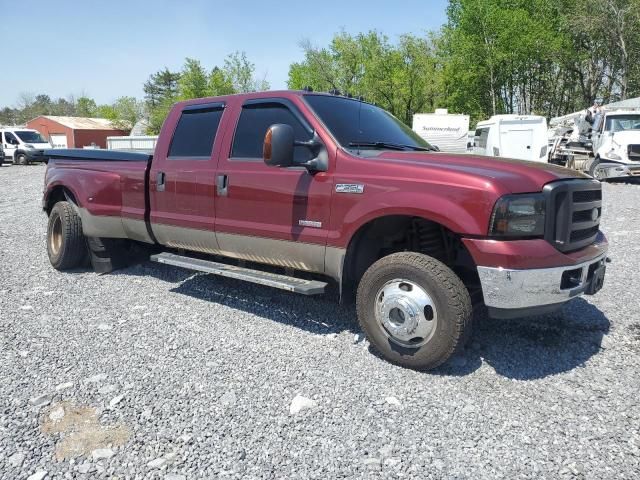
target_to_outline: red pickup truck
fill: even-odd
[[[48,254],[53,267],[62,270],[79,266],[90,258],[96,271],[108,271],[126,262],[132,251],[147,244],[153,261],[244,280],[304,294],[321,294],[330,282],[337,285],[342,300],[355,299],[359,323],[373,346],[389,361],[411,368],[428,369],[443,363],[462,345],[470,329],[473,298],[495,317],[507,318],[553,311],[581,293],[595,294],[603,285],[608,240],[599,230],[602,203],[600,183],[574,171],[551,165],[477,156],[440,153],[385,110],[359,99],[302,91],[279,91],[206,98],[176,103],[163,125],[154,154],[91,150],[50,150],[42,204],[48,216]]]

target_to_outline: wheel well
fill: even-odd
[[[360,227],[350,241],[344,260],[342,278],[342,300],[353,301],[361,277],[374,262],[390,254],[405,251],[411,251],[425,254],[437,259],[454,270],[470,290],[480,285],[475,264],[471,256],[461,241],[460,236],[438,223],[420,217],[399,215],[394,215],[377,218]]]
[[[45,210],[48,216],[55,205],[55,204],[61,201],[69,201],[77,205],[78,204],[72,192],[65,187],[61,186],[57,186],[48,194]]]

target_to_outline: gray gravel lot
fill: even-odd
[[[0,167],[0,479],[50,478],[318,478],[638,478],[640,474],[640,207],[640,184],[605,185],[604,230],[611,239],[611,257],[604,289],[597,296],[574,300],[557,315],[511,321],[481,320],[466,351],[433,374],[397,368],[372,355],[360,337],[352,307],[339,307],[329,298],[307,298],[267,288],[147,263],[100,277],[88,269],[64,274],[50,268],[45,247],[46,218],[40,209],[44,167]],[[291,414],[292,400],[299,395],[308,398],[294,401],[300,412]]]

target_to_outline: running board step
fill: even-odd
[[[310,295],[321,294],[325,292],[326,282],[314,280],[308,280],[256,270],[200,259],[184,256],[177,255],[167,252],[150,256],[150,260],[155,262],[208,273],[246,281],[306,295]]]

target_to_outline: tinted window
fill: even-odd
[[[215,137],[223,111],[221,108],[210,108],[212,109],[191,110],[183,111],[175,130],[169,151],[169,157],[210,157]]]
[[[46,143],[46,141],[39,132],[33,131],[15,131],[16,135],[25,143]]]
[[[399,120],[381,108],[361,101],[336,96],[320,95],[306,95],[305,99],[337,140],[344,147],[349,147],[349,143],[366,142],[380,142],[400,144],[426,148],[431,148],[428,143]]]
[[[486,148],[489,132],[489,127],[485,127],[487,128],[480,128],[476,130],[475,135],[475,141],[474,146],[481,148]]]
[[[5,137],[5,142],[8,144],[18,145],[19,143],[16,137],[10,132],[6,132],[4,133]]]
[[[232,158],[262,158],[264,138],[269,127],[274,124],[287,124],[293,127],[296,140],[305,141],[312,139],[310,134],[286,106],[276,103],[264,103],[244,106],[241,113],[236,130],[232,150]],[[294,161],[302,163],[312,158],[310,150],[304,147],[294,147]]]

